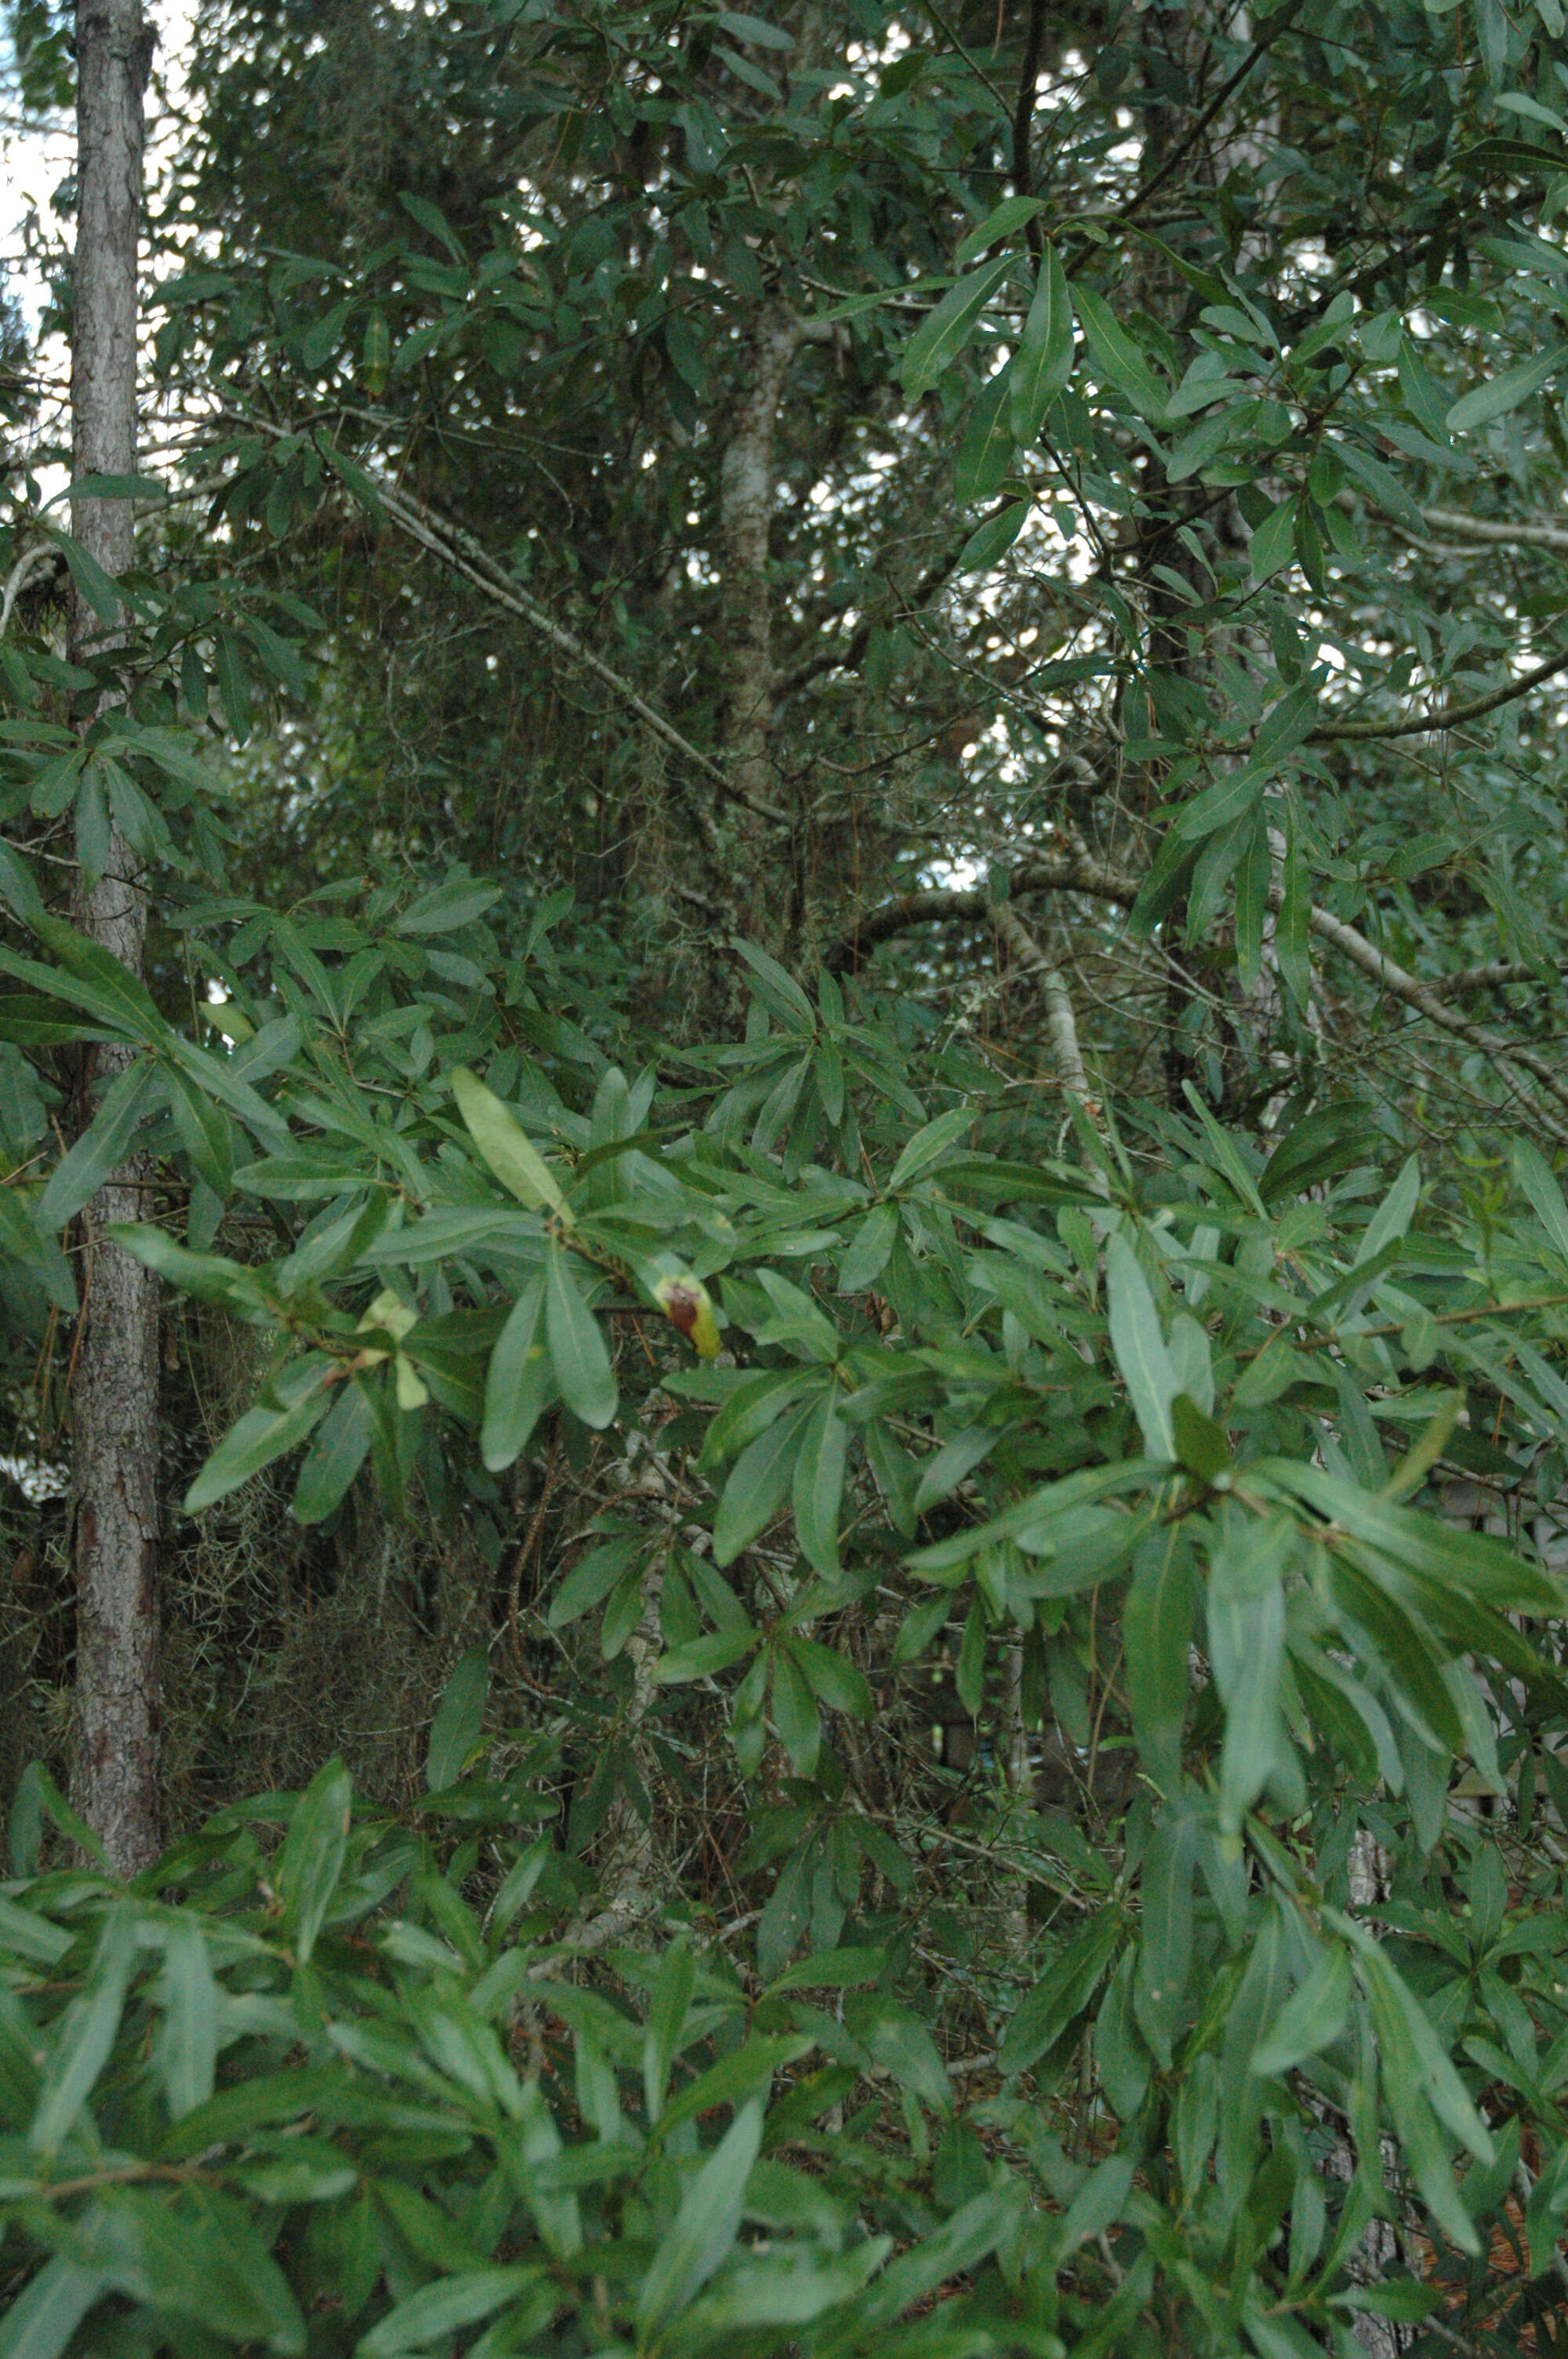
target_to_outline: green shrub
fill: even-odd
[[[522,1846],[481,1911],[439,1868],[429,1839],[354,1810],[348,1775],[332,1762],[300,1798],[273,1797],[224,1814],[128,1890],[93,1871],[68,1867],[11,1886],[0,1904],[0,2173],[11,2306],[0,2335],[6,2359],[256,2348],[282,2354],[637,2351],[957,2351],[993,2347],[983,2321],[1018,2310],[1026,2196],[1022,2181],[958,2129],[936,2050],[913,2014],[872,1994],[861,2024],[945,2129],[931,2194],[906,2141],[877,2141],[880,2099],[825,2137],[858,2077],[823,2049],[861,2052],[851,2034],[798,1995],[874,1984],[884,1962],[877,1951],[838,1951],[748,1990],[718,1949],[680,1932],[657,1956],[619,1955],[620,1987],[639,1988],[643,2017],[564,1976],[575,1952],[545,1938],[565,1888],[547,1837]],[[896,2323],[961,2272],[973,2287],[933,2321]],[[1018,2314],[1008,2339],[1044,2353],[1061,2347]],[[269,1859],[257,1828],[281,1818],[287,1832]]]

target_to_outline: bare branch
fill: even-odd
[[[1045,1009],[1047,1029],[1057,1071],[1065,1090],[1087,1105],[1094,1103],[1078,1041],[1074,1009],[1064,976],[1051,962],[1009,900],[993,905],[989,912],[994,931],[1016,965],[1038,982]]]
[[[1568,1080],[1552,1060],[1483,1025],[1461,1016],[1445,1004],[1441,990],[1420,981],[1347,923],[1314,904],[1307,916],[1310,929],[1385,991],[1452,1036],[1484,1052],[1505,1069],[1528,1071],[1556,1103],[1568,1110]],[[828,952],[824,963],[835,971],[853,970],[875,946],[923,923],[957,919],[980,920],[992,915],[989,891],[939,889],[903,896],[868,915]],[[1042,891],[1075,891],[1129,908],[1136,897],[1141,881],[1076,845],[1057,855],[1037,854],[1011,872],[1010,897]],[[1557,1141],[1568,1145],[1568,1125],[1536,1104],[1536,1117]],[[1269,904],[1277,910],[1282,904],[1282,889],[1275,885]]]

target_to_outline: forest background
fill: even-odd
[[[1568,1478],[1568,1067],[1563,1063],[1568,36],[1562,4],[1349,6],[610,6],[598,0],[210,0],[168,57],[133,0],[11,0],[13,119],[78,131],[76,171],[25,233],[42,314],[6,313],[0,363],[0,1276],[7,1458],[0,1652],[10,1878],[0,1891],[0,2353],[429,2352],[1260,2354],[1548,2350],[1568,2333],[1565,1488]]]

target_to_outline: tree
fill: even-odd
[[[125,1162],[85,1205],[81,1323],[74,1387],[76,1567],[78,1591],[77,1786],[83,1813],[122,1873],[145,1867],[158,1850],[157,1725],[158,1321],[157,1281],[109,1235],[114,1225],[140,1218],[152,1169],[144,1154]],[[116,581],[135,560],[131,488],[136,471],[138,245],[142,204],[143,92],[151,49],[138,0],[79,0],[76,26],[78,153],[77,234],[71,287],[72,538],[102,580]],[[82,862],[73,916],[78,930],[136,980],[144,973],[146,867],[116,817],[104,810],[103,836]],[[103,680],[100,701],[118,699],[114,601],[79,587],[72,605],[70,660]],[[111,1043],[87,1049],[81,1077],[84,1125],[101,1086],[115,1114],[135,1082],[130,1056]]]
[[[203,1625],[225,1755],[296,1689],[287,1770],[171,1857],[180,1909],[51,1885],[0,1938],[62,1972],[26,1998],[15,2127],[42,2151],[119,2035],[93,2134],[150,2180],[106,2197],[87,2163],[17,2200],[32,2318],[169,2308],[228,2340],[348,2332],[387,2355],[497,2313],[496,2338],[855,2347],[1283,2353],[1545,2338],[1560,2277],[1564,1471],[1568,1096],[1550,1027],[1567,946],[1554,755],[1563,466],[1554,322],[1568,301],[1559,17],[1289,7],[1250,23],[1194,12],[897,14],[866,0],[852,21],[654,7],[211,8],[168,212],[156,364],[170,465],[124,584],[119,705],[60,659],[45,608],[7,646],[16,811],[1,1019],[41,1102],[82,1037],[123,1060],[138,1129],[103,1108],[63,1159],[37,1142],[2,1191],[6,1295],[37,1353],[50,1239],[130,1144],[150,1158],[159,1194],[115,1242],[183,1302],[176,1567],[260,1553],[267,1603]],[[752,2070],[791,2075],[771,2137],[804,2176],[746,2180],[768,2233],[847,2190],[868,2282],[804,2271],[782,2321],[738,2238]],[[68,828],[87,864],[105,777],[157,862],[158,921],[142,981],[49,914]],[[263,2256],[243,2319],[153,2234],[211,2200]],[[265,2105],[299,2120],[297,2040],[337,2128],[305,2160],[354,2190],[276,2173]],[[189,2132],[221,2186],[155,2193],[217,2066],[216,2025],[236,2025],[234,2082]],[[72,1820],[41,1768],[21,1784],[15,1864],[29,1878]],[[663,2150],[659,2107],[687,2051],[688,2121],[730,2107],[712,2156]],[[362,1770],[362,1816],[297,1737],[328,1714]],[[361,1710],[388,1654],[418,1660],[425,1711]],[[383,2124],[383,2079],[443,2111]]]

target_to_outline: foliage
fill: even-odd
[[[7,513],[0,1253],[18,1398],[40,1361],[68,1397],[81,1210],[133,1151],[157,1177],[124,1244],[260,1358],[235,1419],[170,1503],[176,1556],[264,1475],[329,1561],[394,1528],[487,1564],[489,1626],[434,1714],[427,1792],[350,1799],[346,1775],[222,1812],[131,1891],[39,1857],[38,1810],[81,1840],[41,1769],[23,1785],[4,1908],[11,2349],[771,2349],[1230,2354],[1539,2346],[1563,2307],[1564,1480],[1568,1095],[1551,1027],[1567,945],[1558,771],[1565,57],[1561,10],[1287,7],[1247,25],[1191,11],[745,13],[469,1],[440,13],[284,3],[201,13],[191,115],[161,215],[156,393],[181,462],[110,491],[146,503],[136,572],[106,583],[18,473]],[[142,981],[62,919],[59,875],[101,875],[115,830],[148,870],[158,925]],[[126,641],[84,663],[58,645],[65,575]],[[87,1041],[116,1052],[98,1103],[72,1110],[72,1056]]]
[[[0,2339],[8,2354],[59,2352],[81,2325],[99,2353],[264,2347],[279,2354],[356,2351],[372,2359],[449,2348],[455,2332],[480,2352],[619,2346],[654,2352],[926,2349],[932,2337],[894,2321],[954,2268],[989,2269],[941,2349],[989,2348],[985,2321],[1024,2306],[1025,2205],[1014,2175],[955,2130],[936,2055],[913,2016],[874,1993],[881,1953],[835,1951],[752,1990],[689,1929],[654,1958],[626,1957],[642,1998],[636,2014],[559,1978],[572,1952],[550,1933],[571,1894],[547,1841],[503,1843],[512,1864],[479,1914],[460,1889],[478,1843],[450,1844],[451,1824],[509,1829],[535,1813],[525,1770],[503,1792],[472,1776],[444,1782],[402,1826],[356,1808],[346,1771],[330,1762],[304,1795],[260,1798],[187,1840],[128,1892],[91,1869],[32,1877],[2,1901],[5,2223],[41,2265],[10,2308]],[[812,2126],[841,2100],[854,2072],[818,2063],[821,2012],[795,1993],[852,1990],[861,2027],[931,2102],[940,2129],[944,2193],[931,2201],[870,2135],[877,2103],[829,2140]],[[477,1746],[482,1683],[456,1741],[461,1766]],[[285,1840],[269,1860],[258,1835],[281,1821]],[[860,2043],[835,2024],[825,2044],[854,2054]],[[24,1799],[70,1818],[47,1785]]]

